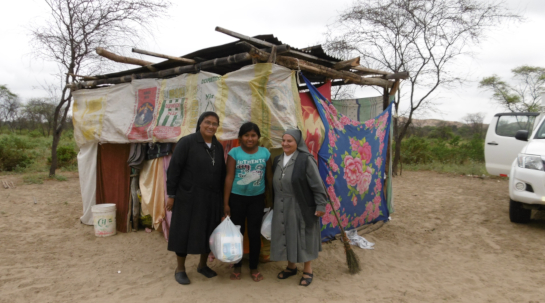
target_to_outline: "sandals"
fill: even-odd
[[[230,279],[233,280],[241,280],[241,276],[240,278],[241,272],[235,273],[237,272],[232,272],[230,276]]]
[[[308,278],[302,277],[299,284],[301,286],[308,286],[312,283],[313,277],[313,273],[311,273],[303,272],[303,275],[311,276]],[[304,280],[306,283],[307,284],[301,284]]]
[[[254,274],[251,274],[252,278],[254,282],[258,282],[264,279],[264,278],[260,272],[258,272]],[[261,275],[261,279],[260,277]]]
[[[280,272],[277,276],[278,279],[286,279],[297,274],[297,267],[293,269],[286,267],[286,269]]]

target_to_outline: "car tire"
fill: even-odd
[[[531,209],[526,209],[524,208],[522,203],[521,202],[517,202],[510,199],[509,210],[510,221],[516,223],[527,223],[530,221],[531,215]]]

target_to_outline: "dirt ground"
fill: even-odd
[[[508,217],[508,192],[506,180],[481,179],[430,172],[405,172],[394,180],[395,212],[383,227],[364,236],[376,245],[374,250],[355,249],[364,270],[353,277],[347,273],[342,246],[338,241],[325,245],[319,259],[314,262],[315,280],[308,288],[297,286],[301,274],[286,280],[276,280],[276,275],[286,263],[271,263],[259,265],[266,280],[254,283],[245,264],[242,281],[229,281],[230,268],[216,260],[208,265],[218,272],[218,277],[207,279],[196,272],[197,256],[188,257],[188,274],[192,282],[190,286],[181,286],[174,281],[175,256],[166,250],[167,243],[159,232],[146,233],[142,231],[96,239],[92,226],[79,224],[82,208],[77,174],[70,174],[67,182],[49,181],[39,185],[24,185],[20,175],[0,176],[0,180],[12,180],[17,186],[16,190],[0,188],[0,302],[311,302],[545,302],[544,274],[545,270],[545,214],[534,212],[532,223],[525,225],[511,224]]]

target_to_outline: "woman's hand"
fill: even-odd
[[[174,202],[174,198],[169,198],[167,199],[166,210],[168,211],[172,211],[172,209]]]
[[[230,216],[230,207],[228,205],[224,205],[224,215],[225,217]]]
[[[320,211],[316,211],[315,214],[315,216],[322,217],[325,213],[326,212]]]

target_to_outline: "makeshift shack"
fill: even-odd
[[[181,137],[194,132],[197,119],[202,112],[212,110],[219,114],[221,123],[216,135],[227,151],[238,145],[237,136],[240,125],[249,120],[261,126],[262,145],[270,149],[273,155],[280,155],[281,136],[286,129],[297,128],[302,130],[310,151],[318,158],[326,143],[331,147],[346,131],[343,126],[352,127],[354,132],[370,131],[368,138],[360,140],[363,153],[369,145],[369,152],[373,151],[373,164],[366,160],[356,151],[351,157],[364,160],[361,168],[370,174],[366,180],[352,186],[349,180],[351,200],[337,200],[335,210],[341,213],[358,205],[353,214],[344,214],[343,220],[355,220],[361,224],[345,221],[348,229],[379,220],[386,220],[392,210],[390,185],[390,147],[389,124],[391,113],[376,119],[362,104],[370,104],[375,114],[387,109],[399,85],[399,80],[407,77],[407,73],[394,74],[364,67],[359,64],[359,58],[343,61],[326,54],[320,45],[299,49],[284,44],[272,35],[248,37],[219,27],[215,29],[240,40],[234,42],[201,50],[179,57],[133,49],[133,52],[168,59],[155,64],[139,59],[120,56],[97,47],[97,53],[114,61],[138,65],[142,67],[115,73],[95,76],[78,76],[81,80],[72,84],[74,135],[79,148],[78,163],[83,204],[82,224],[93,224],[91,206],[102,203],[116,203],[117,230],[121,232],[136,230],[140,219],[146,216],[151,219],[150,226],[163,232],[168,240],[169,214],[165,209],[166,193],[166,175],[173,146]],[[348,84],[371,85],[383,88],[383,95],[366,103],[357,100],[331,101],[331,86]],[[373,138],[387,140],[374,148],[370,142]],[[368,214],[375,212],[377,216],[361,219],[365,208]],[[329,182],[327,190],[335,191],[335,185]],[[334,172],[341,175],[347,168],[342,167]],[[328,110],[336,105],[340,112]],[[359,186],[367,181],[365,191]],[[321,164],[329,167],[330,160]],[[371,191],[375,199],[370,202]]]

